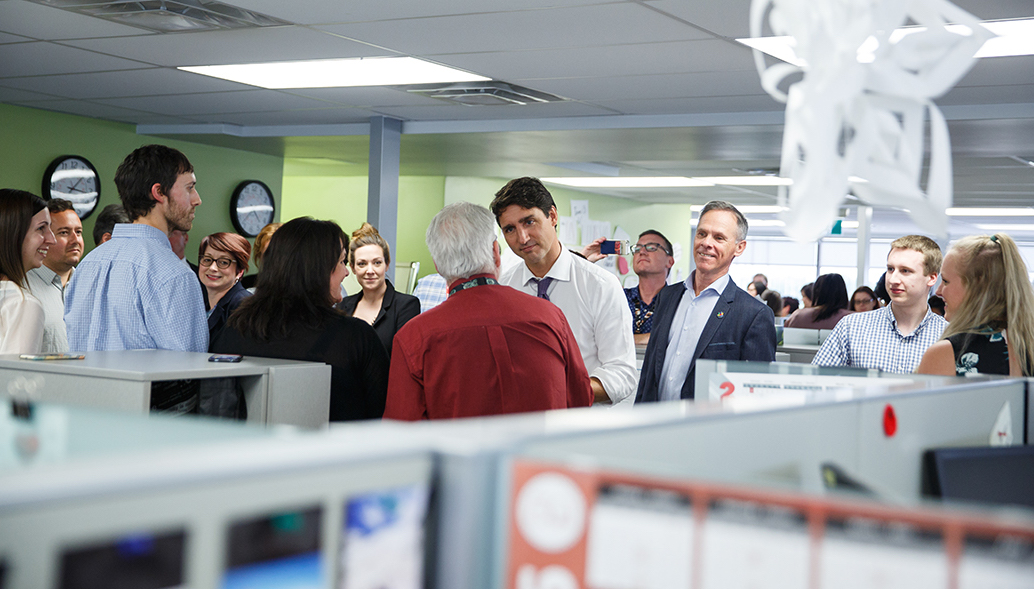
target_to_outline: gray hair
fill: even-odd
[[[431,221],[426,232],[426,243],[439,273],[450,283],[456,280],[479,274],[496,274],[496,267],[492,244],[496,241],[495,226],[495,218],[487,208],[467,202],[459,202],[444,207]]]
[[[709,201],[702,209],[698,218],[702,219],[706,213],[717,210],[730,212],[735,215],[737,222],[737,241],[742,241],[746,239],[748,230],[748,224],[746,219],[742,213],[732,204],[724,201]]]

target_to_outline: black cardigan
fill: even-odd
[[[383,298],[381,308],[372,326],[390,357],[393,339],[398,330],[410,320],[420,313],[420,300],[414,296],[396,292],[390,281],[386,280],[386,291]],[[346,297],[336,307],[349,316],[353,316],[358,303],[363,297],[363,291],[356,294]]]
[[[214,339],[217,334],[224,328],[230,315],[240,304],[245,299],[252,295],[238,282],[233,285],[230,289],[218,302],[208,318],[208,324],[210,335],[210,342]],[[206,288],[201,289],[207,294]]]

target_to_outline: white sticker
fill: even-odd
[[[998,415],[991,433],[989,437],[989,444],[992,446],[1008,446],[1013,444],[1013,437],[1011,411],[1010,401],[1006,401]]]
[[[583,536],[586,519],[586,500],[581,490],[571,478],[561,474],[546,472],[532,477],[522,488],[518,495],[515,506],[517,527],[522,535],[533,548],[548,553],[560,553],[570,548]]]

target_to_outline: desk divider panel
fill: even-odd
[[[979,587],[1026,588],[1034,577],[1034,520],[1012,521],[986,513],[966,512],[930,507],[884,505],[843,496],[819,497],[768,489],[718,484],[683,478],[658,478],[608,470],[516,458],[510,465],[505,507],[506,571],[501,585],[507,589],[733,589],[753,587],[777,587],[790,589],[891,588],[975,589]]]

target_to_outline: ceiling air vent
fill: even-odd
[[[29,0],[37,3],[162,33],[189,31],[252,28],[287,25],[291,22],[278,19],[211,0],[145,0],[134,2],[123,1],[105,2],[94,0]]]
[[[417,85],[405,87],[408,92],[419,94],[429,97],[471,106],[516,105],[523,105],[535,103],[545,103],[567,101],[565,98],[519,86],[502,82],[490,81],[486,82],[467,82],[447,84],[425,85]]]

